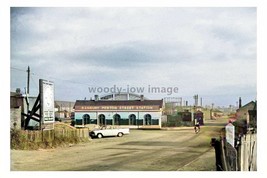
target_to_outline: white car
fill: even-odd
[[[130,132],[129,128],[109,128],[103,127],[99,129],[96,129],[92,131],[89,132],[89,136],[92,138],[100,138],[104,137],[115,136],[122,137],[124,135],[130,134]]]

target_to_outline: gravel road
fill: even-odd
[[[210,138],[219,136],[219,131],[223,126],[224,122],[220,121],[210,121],[202,127],[199,134],[195,134],[192,127],[186,127],[157,130],[131,130],[130,135],[126,135],[122,137],[114,137],[98,139],[92,139],[87,143],[72,145],[69,147],[31,151],[19,150],[11,150],[11,171],[215,171],[215,155],[213,147],[210,147]]]

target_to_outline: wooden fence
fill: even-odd
[[[41,130],[36,131],[28,130],[21,130],[21,134],[25,136],[24,137],[26,141],[34,142],[38,143],[39,142],[49,141],[48,142],[55,140],[56,138],[61,139],[69,140],[74,138],[80,140],[88,139],[89,137],[89,129],[58,129],[56,130]]]
[[[244,135],[241,139],[241,144],[239,150],[239,157],[240,171],[256,171],[257,169],[257,134],[251,133]]]
[[[240,138],[240,142],[237,146],[233,147],[227,142],[222,138],[219,140],[214,140],[214,145],[216,157],[216,163],[217,171],[257,171],[257,134],[248,132],[241,137]]]

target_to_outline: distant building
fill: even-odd
[[[127,126],[133,128],[149,127],[150,128],[161,128],[161,121],[163,104],[163,100],[148,100],[144,99],[143,95],[138,96],[136,95],[131,99],[132,94],[127,95],[130,96],[126,101],[125,99],[125,93],[121,96],[117,95],[118,100],[110,99],[106,99],[109,97],[104,97],[99,101],[97,96],[94,100],[77,100],[74,107],[75,111],[75,126],[93,125],[106,125]],[[110,96],[115,96],[113,95],[107,95]]]
[[[236,115],[236,119],[240,121],[243,121],[246,126],[246,127],[257,128],[257,103],[256,101],[252,101],[246,104],[247,105],[241,106],[238,110],[237,108]]]
[[[22,118],[21,113],[23,110],[23,98],[22,94],[14,92],[10,92],[10,128],[17,129],[21,130],[22,121],[21,123]]]
[[[56,120],[69,119],[71,118],[71,113],[74,112],[74,106],[75,102],[65,101],[55,101],[55,114]]]
[[[238,119],[247,120],[248,116],[249,116],[249,112],[247,111],[252,110],[255,108],[256,104],[256,102],[252,101],[246,104],[247,105],[242,106],[238,109],[236,111],[236,118]]]
[[[211,119],[217,119],[222,117],[223,116],[223,112],[221,110],[214,108],[216,109],[212,109],[211,112]]]

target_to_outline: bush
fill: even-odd
[[[20,130],[13,129],[12,128],[10,132],[11,136],[11,148],[14,149],[26,149],[28,148],[27,139],[27,135],[23,134],[22,134]]]
[[[191,126],[193,125],[191,121],[187,122],[188,121],[182,121],[182,118],[178,116],[174,116],[168,115],[167,118],[167,122],[163,122],[162,125],[162,127],[176,127],[187,126]]]
[[[64,130],[63,128],[63,132],[57,130],[43,131],[28,131],[11,129],[10,133],[11,135],[11,149],[18,149],[25,150],[30,149],[30,150],[34,149],[45,148],[52,148],[60,146],[68,146],[71,142],[71,144],[75,144],[81,142],[88,141],[88,139],[79,137],[76,132],[78,130]]]

